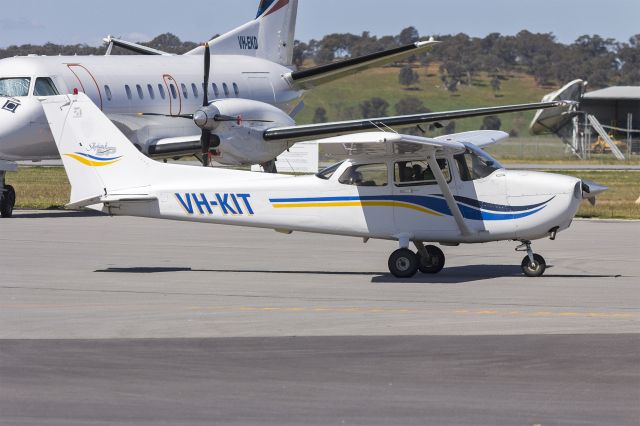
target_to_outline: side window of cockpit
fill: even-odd
[[[396,162],[395,165],[394,177],[396,186],[411,186],[430,185],[437,184],[437,181],[431,168],[426,161],[416,160],[412,161],[404,161]],[[451,175],[449,165],[447,159],[437,159],[441,171],[447,182],[451,182]]]
[[[386,186],[388,182],[388,171],[386,163],[380,163],[378,164],[355,165],[350,167],[343,173],[339,179],[339,182],[347,185],[381,187]]]
[[[0,96],[13,97],[21,97],[28,96],[30,86],[31,78],[0,78]]]
[[[59,93],[55,86],[53,82],[50,78],[43,78],[41,77],[36,79],[34,90],[34,96],[54,96],[59,94]]]
[[[483,158],[470,151],[468,151],[463,154],[459,154],[454,157],[460,173],[461,181],[471,181],[481,179],[491,175],[494,171],[498,169],[491,160]]]

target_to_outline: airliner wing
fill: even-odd
[[[417,54],[423,53],[429,50],[439,42],[432,40],[415,43],[400,47],[338,62],[312,68],[307,70],[299,71],[295,71],[285,75],[284,78],[290,82],[296,89],[309,89],[319,85],[324,84],[367,69],[395,62]]]
[[[286,141],[291,143],[322,138],[331,136],[355,133],[371,130],[381,130],[394,129],[432,123],[441,121],[523,111],[562,106],[563,102],[544,102],[540,103],[534,103],[462,110],[377,118],[307,125],[273,128],[264,131],[264,140],[269,141]]]

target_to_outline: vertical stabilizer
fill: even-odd
[[[247,23],[209,42],[212,54],[253,56],[287,66],[292,64],[293,48],[297,15],[298,0],[261,0],[255,20]],[[203,54],[204,48],[200,47],[187,53],[188,55],[197,54]]]
[[[50,97],[42,104],[72,187],[71,204],[92,198],[105,196],[121,191],[145,193],[145,188],[151,184],[149,171],[157,164],[143,155],[135,147],[97,107],[85,94],[67,95]]]

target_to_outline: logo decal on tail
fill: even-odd
[[[101,167],[111,165],[120,161],[123,156],[116,157],[102,158],[91,155],[84,153],[76,152],[71,154],[65,154],[66,157],[72,158],[77,161],[87,166],[94,167]]]

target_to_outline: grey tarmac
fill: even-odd
[[[551,267],[543,278],[523,278],[519,266],[523,254],[514,252],[514,242],[444,248],[448,262],[442,274],[399,280],[389,276],[385,265],[395,243],[296,233],[288,236],[264,230],[63,212],[18,211],[15,218],[0,222],[0,424],[393,424],[638,424],[640,420],[640,267],[636,259],[640,246],[640,222],[577,221],[555,241],[534,241],[534,250],[544,256]]]

